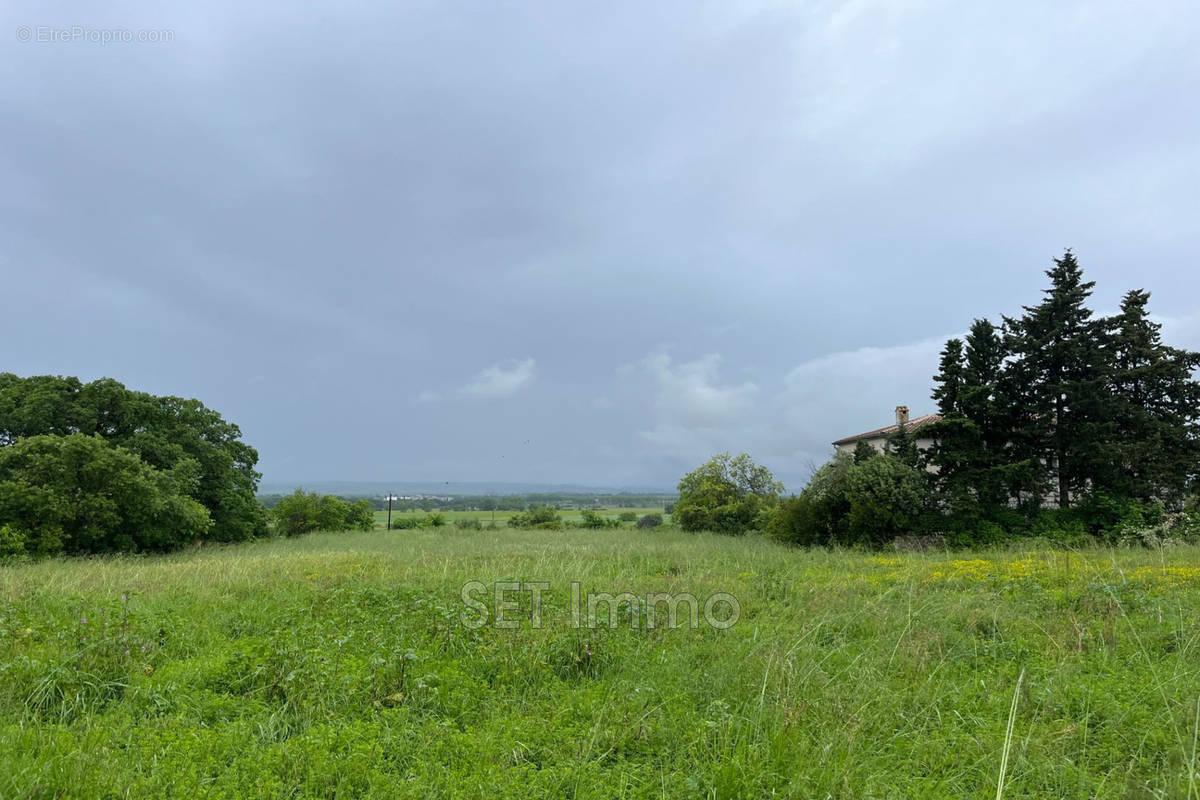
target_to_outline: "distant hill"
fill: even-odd
[[[603,487],[569,484],[551,484],[508,482],[442,482],[438,481],[416,482],[340,481],[309,481],[305,482],[263,482],[259,487],[259,494],[287,494],[299,488],[314,492],[347,496],[383,496],[391,492],[401,495],[425,494],[458,496],[481,495],[544,494],[589,494],[606,495],[626,493],[675,495],[674,488],[637,486],[619,487]]]

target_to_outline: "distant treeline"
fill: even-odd
[[[677,500],[677,495],[660,493],[620,493],[608,495],[560,493],[531,493],[526,494],[469,496],[446,498],[399,499],[392,502],[393,511],[508,511],[521,512],[532,508],[549,506],[560,510],[618,508],[664,508]],[[385,510],[388,504],[386,498],[357,495],[336,495],[342,500],[349,502],[366,500],[373,510]],[[258,496],[259,502],[268,509],[273,509],[286,494],[263,494]]]

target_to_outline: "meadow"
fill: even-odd
[[[485,525],[493,521],[497,526],[504,526],[512,516],[522,512],[510,510],[454,510],[452,511],[438,511],[448,525],[453,525],[456,520],[476,520]],[[595,509],[597,513],[608,519],[616,521],[622,513],[633,513],[638,517],[648,514],[664,514],[662,506],[654,507],[620,508],[603,507]],[[400,518],[413,518],[420,521],[428,519],[431,513],[417,509],[411,510],[392,509],[392,520]],[[564,523],[579,523],[582,519],[582,509],[561,509],[558,513]],[[387,511],[374,511],[376,523],[381,527],[386,525]]]
[[[448,528],[321,534],[155,556],[53,560],[0,567],[0,797],[449,798],[474,797],[1198,798],[1197,728],[1200,718],[1200,549],[884,554],[796,550],[755,537],[730,538],[662,530],[471,531]],[[620,627],[572,628],[568,597],[572,580],[591,591],[732,593],[741,608],[732,628],[630,628],[638,615],[616,614]],[[515,628],[462,626],[464,582],[545,581],[539,629],[533,626],[525,593]]]

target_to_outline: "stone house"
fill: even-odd
[[[859,441],[864,440],[879,452],[884,452],[888,438],[898,432],[900,425],[905,425],[907,432],[914,438],[917,448],[922,451],[926,450],[934,443],[928,432],[922,437],[921,430],[942,419],[940,414],[930,414],[910,419],[908,406],[901,405],[895,408],[895,422],[891,425],[835,440],[833,444],[838,452],[853,453]]]

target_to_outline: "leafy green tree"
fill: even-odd
[[[365,498],[352,503],[332,495],[322,495],[297,489],[296,491],[279,499],[269,511],[275,521],[276,531],[284,536],[295,536],[318,531],[341,531],[354,529],[368,531],[374,529],[374,514],[370,504]]]
[[[258,453],[241,440],[241,430],[195,399],[156,396],[130,390],[109,377],[85,384],[76,378],[52,376],[19,377],[6,373],[0,375],[0,446],[10,445],[23,438],[38,435],[96,435],[133,453],[155,469],[190,474],[186,493],[207,508],[213,524],[207,537],[221,541],[240,541],[266,533],[266,516],[254,496],[260,475],[255,470]]]
[[[180,471],[155,470],[126,449],[115,446],[98,436],[77,434],[25,436],[7,447],[0,447],[0,518],[11,531],[17,531],[26,551],[33,554],[163,551],[173,549],[203,537],[212,523],[207,510],[185,493],[193,477],[185,464]]]
[[[271,510],[275,523],[277,532],[288,537],[296,536],[315,531],[320,528],[319,497],[314,493],[306,493],[298,488],[295,492],[280,499]]]
[[[640,529],[653,528],[663,525],[663,516],[657,513],[645,514],[637,520],[636,527]]]
[[[317,530],[328,531],[334,531],[343,530],[349,527],[347,523],[350,515],[350,505],[340,498],[330,495],[319,495],[315,502],[316,507],[315,514]]]
[[[348,511],[344,523],[346,528],[364,531],[370,531],[374,529],[375,525],[374,511],[370,502],[365,499],[360,499],[348,505]]]
[[[706,530],[734,535],[761,528],[767,523],[784,487],[765,467],[758,465],[745,453],[732,457],[727,453],[721,453],[682,478],[678,486],[680,497],[674,508],[673,517],[684,530],[695,531]]]

